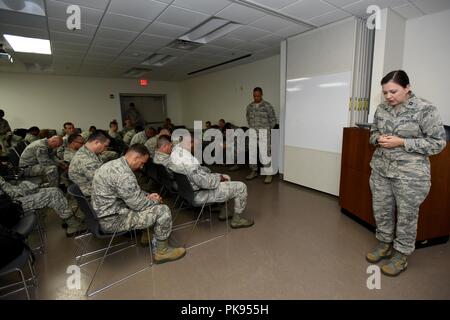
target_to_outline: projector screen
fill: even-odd
[[[343,128],[347,126],[348,120],[348,110],[350,91],[351,71],[311,77],[288,79],[286,85],[286,122],[285,145],[330,152],[341,153]]]

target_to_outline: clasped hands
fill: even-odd
[[[148,194],[147,197],[150,200],[155,201],[153,202],[163,203],[163,200],[161,196],[157,193],[150,193],[152,194]]]
[[[384,148],[393,148],[401,146],[404,146],[404,139],[396,136],[386,135],[382,134],[384,135],[380,135],[377,140],[379,145]]]

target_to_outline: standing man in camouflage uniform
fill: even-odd
[[[84,143],[84,139],[83,138],[80,134],[76,133],[72,134],[68,137],[68,144],[66,148],[65,149],[63,159],[65,162],[70,163],[78,150],[82,147]]]
[[[27,146],[21,155],[19,163],[19,167],[23,169],[23,177],[34,177],[46,175],[49,183],[51,187],[55,187],[59,186],[59,175],[58,168],[65,170],[67,169],[67,165],[61,160],[56,159],[52,150],[59,148],[63,142],[61,137],[57,136],[38,140]]]
[[[87,142],[78,150],[70,163],[68,174],[71,181],[78,185],[83,194],[87,197],[90,197],[92,193],[92,181],[95,173],[103,164],[99,156],[108,147],[110,140],[103,131],[97,131],[90,135]]]
[[[379,245],[367,254],[366,259],[370,262],[375,263],[385,258],[391,259],[381,267],[383,273],[390,276],[395,276],[407,268],[407,257],[413,253],[415,246],[419,208],[427,196],[431,185],[430,178],[430,163],[428,157],[442,151],[446,144],[446,136],[444,128],[436,107],[429,102],[417,97],[411,92],[409,79],[406,73],[401,70],[391,72],[384,77],[381,82],[383,93],[386,101],[377,107],[371,129],[370,143],[377,147],[370,163],[372,170],[370,183],[374,216],[377,226],[376,237],[379,241]],[[394,215],[397,211],[397,223]]]
[[[5,119],[4,118],[5,114],[3,110],[0,110],[0,143],[1,151],[6,154],[10,143],[9,144],[8,140],[11,139],[12,135],[11,129],[7,120]]]
[[[254,101],[247,106],[246,112],[246,116],[248,124],[250,129],[255,129],[258,135],[258,141],[259,139],[259,129],[266,129],[268,133],[267,136],[267,152],[269,157],[271,154],[271,141],[270,137],[271,129],[273,129],[277,122],[276,115],[273,106],[268,102],[262,99],[263,93],[261,87],[256,87],[253,91],[253,97]],[[256,178],[258,174],[258,168],[257,164],[250,164],[251,173],[245,178],[249,180]],[[263,183],[272,183],[272,175],[267,175]],[[265,167],[270,167],[270,164],[266,164]]]
[[[38,210],[47,207],[52,208],[67,225],[66,234],[67,237],[71,237],[85,231],[86,229],[69,208],[68,203],[61,190],[55,187],[38,189],[38,186],[28,181],[24,181],[17,185],[12,185],[7,182],[0,176],[0,195],[6,193],[10,198],[21,202],[24,211]]]
[[[127,231],[135,229],[146,229],[154,224],[154,231],[157,242],[157,248],[155,252],[155,263],[162,263],[176,260],[182,258],[187,251],[183,248],[173,248],[169,246],[168,241],[172,227],[172,219],[169,206],[162,204],[162,198],[156,193],[149,194],[141,190],[133,172],[142,168],[149,158],[149,154],[147,148],[141,144],[136,144],[131,146],[123,157],[109,162],[102,166],[94,175],[93,184],[92,204],[98,215],[102,229],[109,232],[120,231]],[[148,232],[143,232],[144,239]],[[145,239],[148,244],[149,239]]]
[[[244,228],[251,227],[255,222],[242,216],[246,206],[247,200],[247,187],[243,182],[235,181],[231,181],[229,176],[211,172],[208,168],[201,166],[197,159],[191,153],[194,147],[194,139],[189,135],[185,135],[183,139],[173,150],[170,157],[170,163],[166,164],[166,168],[173,171],[187,176],[195,193],[195,201],[200,205],[206,202],[215,202],[222,203],[234,198],[234,213],[230,225],[233,228]],[[219,217],[221,221],[226,220],[226,213],[222,211]]]

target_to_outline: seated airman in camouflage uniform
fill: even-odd
[[[106,134],[102,131],[98,130],[90,135],[87,142],[77,151],[70,164],[68,174],[71,181],[78,185],[83,194],[87,197],[90,197],[92,193],[92,181],[96,170],[100,168],[103,163],[99,156],[108,146],[110,141]]]
[[[59,175],[58,168],[64,170],[68,167],[63,161],[55,158],[53,150],[61,146],[63,142],[61,137],[57,136],[38,140],[27,146],[21,155],[19,163],[19,167],[23,170],[23,175],[25,178],[46,175],[50,186],[55,187],[59,186]]]
[[[94,176],[93,183],[92,204],[98,215],[101,228],[105,231],[111,232],[118,231],[127,231],[135,229],[144,229],[141,243],[149,241],[145,230],[154,224],[154,231],[157,242],[157,247],[155,253],[155,263],[162,263],[175,260],[185,256],[185,248],[173,248],[169,246],[168,241],[172,227],[172,219],[169,207],[163,204],[160,196],[156,193],[148,194],[140,189],[133,171],[138,170],[149,160],[149,154],[147,148],[141,144],[135,144],[129,148],[125,156],[107,163],[97,170]]]
[[[173,150],[170,156],[170,163],[166,167],[178,173],[186,175],[190,182],[195,193],[195,200],[198,204],[202,204],[206,202],[217,202],[219,203],[234,199],[234,213],[230,224],[232,228],[244,228],[252,226],[254,222],[241,216],[246,208],[247,196],[247,187],[243,182],[235,181],[231,181],[229,176],[211,172],[208,168],[201,166],[197,159],[192,155],[191,150],[193,150],[194,142],[190,135],[185,135],[182,140]],[[226,219],[225,213],[222,213],[219,218],[221,221]]]
[[[64,151],[64,155],[63,160],[68,163],[70,163],[78,150],[82,147],[84,143],[84,139],[83,138],[80,134],[74,133],[75,134],[71,134],[68,138],[68,144]]]
[[[12,185],[4,180],[3,177],[0,177],[0,195],[5,193],[12,199],[20,202],[24,211],[38,210],[47,207],[52,208],[67,225],[66,234],[69,238],[86,230],[85,228],[69,208],[68,203],[61,190],[53,187],[39,189],[37,185],[25,180],[18,185]]]
[[[31,143],[37,140],[39,140],[39,136],[40,130],[38,127],[34,126],[30,128],[29,128],[27,133],[24,139],[25,142]]]

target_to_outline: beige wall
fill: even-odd
[[[78,128],[87,129],[91,124],[101,128],[107,128],[109,123],[113,118],[120,120],[120,106],[119,93],[150,94],[166,94],[168,115],[175,124],[181,123],[183,119],[182,101],[178,82],[172,82],[150,81],[148,87],[141,87],[136,79],[123,79],[38,75],[15,73],[0,73],[0,107],[5,111],[7,120],[12,128],[27,128],[33,125],[37,125],[41,128],[50,128],[61,129],[64,121],[72,121]],[[114,94],[114,99],[110,99],[110,94]]]
[[[266,59],[197,77],[181,82],[183,102],[183,118],[186,126],[192,128],[194,120],[210,121],[214,124],[221,118],[236,125],[243,126],[247,126],[245,114],[246,107],[252,100],[252,91],[254,87],[258,86],[263,89],[263,98],[272,104],[279,120],[280,82],[280,56],[278,55]]]

